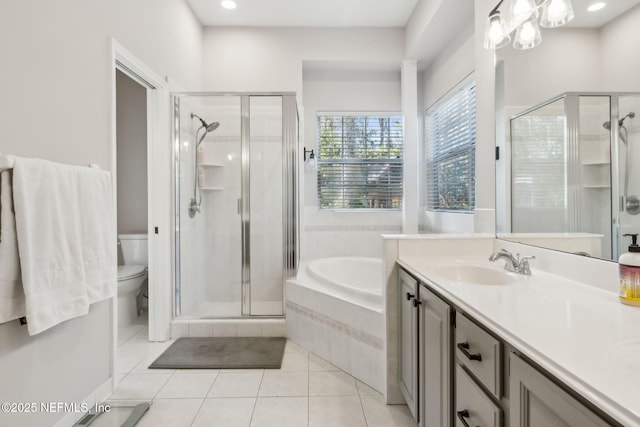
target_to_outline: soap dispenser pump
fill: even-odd
[[[629,305],[640,306],[640,247],[637,243],[637,238],[638,234],[623,234],[632,238],[632,243],[628,248],[629,252],[622,254],[619,259],[619,276],[620,280],[619,297],[621,302]]]

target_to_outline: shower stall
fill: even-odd
[[[173,95],[175,146],[175,269],[174,318],[183,320],[276,317],[284,316],[284,281],[295,274],[299,255],[297,184],[298,119],[295,93],[179,93]]]
[[[566,93],[512,117],[510,121],[511,151],[511,197],[510,228],[512,233],[585,233],[600,237],[601,247],[589,255],[616,260],[631,242],[623,234],[640,232],[640,133],[640,120],[636,119],[636,112],[640,113],[640,93]]]

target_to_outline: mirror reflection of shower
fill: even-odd
[[[202,118],[191,112],[190,116],[192,119],[197,118],[202,125],[197,129],[195,137],[197,141],[195,146],[194,155],[194,176],[193,197],[190,201],[189,206],[189,217],[193,218],[196,214],[200,212],[201,196],[201,192],[199,191],[198,180],[198,165],[197,156],[198,148],[205,138],[207,134],[216,130],[220,126],[220,122],[212,122],[211,124],[207,124]],[[201,135],[199,134],[203,131]]]
[[[624,122],[627,118],[632,119],[636,116],[634,112],[630,112],[618,121],[619,137],[624,144],[626,149],[625,158],[624,181],[624,188],[623,192],[625,211],[631,215],[637,215],[640,211],[640,197],[633,195],[629,196],[628,193],[630,155],[630,146],[628,143],[628,129],[624,126]],[[603,127],[607,130],[611,130],[611,121],[607,121],[603,123]]]

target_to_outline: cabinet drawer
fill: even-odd
[[[467,373],[460,365],[456,365],[456,391],[455,416],[456,427],[471,427],[475,426],[488,427],[498,427],[502,426],[502,411],[477,385]]]
[[[495,338],[459,312],[456,318],[455,345],[455,349],[457,358],[476,378],[480,382],[499,400],[502,396],[502,381],[501,374],[502,358],[501,343]]]

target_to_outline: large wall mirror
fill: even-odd
[[[576,18],[565,27],[542,30],[542,43],[531,50],[519,50],[506,46],[496,51],[496,132],[499,151],[496,163],[496,227],[498,238],[615,261],[631,242],[628,233],[640,233],[640,55],[640,0],[607,0],[604,9],[592,12],[586,10],[596,1],[572,0]]]

